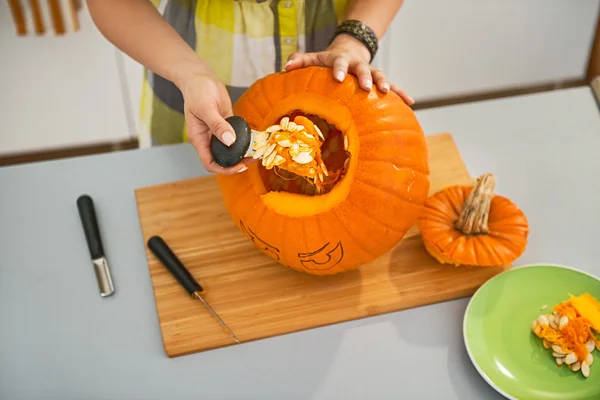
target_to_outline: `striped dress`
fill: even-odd
[[[324,50],[331,39],[335,28],[343,19],[348,0],[167,0],[163,16],[204,61],[208,63],[226,86],[233,103],[256,80],[268,74],[283,70],[288,56],[294,52],[311,52]],[[183,111],[183,96],[174,84],[146,69],[143,80],[140,113],[142,136],[149,137],[154,146],[188,141]],[[152,0],[156,7],[161,0]]]

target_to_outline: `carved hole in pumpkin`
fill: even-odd
[[[322,159],[328,171],[329,176],[323,175],[324,181],[321,185],[321,190],[318,194],[314,183],[307,178],[306,179],[296,174],[280,168],[276,167],[269,170],[259,163],[259,170],[262,180],[267,192],[286,192],[311,196],[329,193],[332,189],[342,178],[345,174],[348,166],[347,160],[350,160],[350,153],[344,149],[344,136],[342,132],[333,125],[317,115],[309,114],[297,110],[285,115],[281,116],[277,121],[286,116],[291,120],[300,115],[310,119],[321,131],[325,139],[322,143],[321,148]]]

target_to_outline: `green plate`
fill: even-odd
[[[508,399],[529,400],[600,400],[600,352],[596,349],[593,353],[595,360],[590,369],[590,376],[585,379],[580,372],[574,372],[565,367],[559,367],[550,351],[545,349],[540,340],[531,330],[531,323],[542,313],[550,313],[553,306],[569,298],[569,294],[578,295],[587,292],[600,300],[600,279],[584,272],[565,266],[545,264],[537,264],[513,268],[494,277],[481,286],[471,299],[465,312],[463,330],[465,345],[470,358],[478,372],[497,391]],[[542,305],[548,305],[548,310],[541,311]]]

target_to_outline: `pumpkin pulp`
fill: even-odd
[[[269,168],[258,162],[252,163],[250,168],[258,168],[258,173],[250,175],[254,189],[268,207],[279,213],[297,217],[314,215],[328,210],[345,200],[350,190],[351,180],[344,179],[350,174],[354,167],[353,158],[358,154],[358,142],[355,127],[347,108],[315,94],[305,95],[304,103],[312,104],[301,109],[290,106],[298,103],[292,99],[283,102],[268,115],[261,127],[263,129],[277,124],[285,117],[292,121],[310,120],[322,134],[324,139],[320,143],[320,154],[325,167],[322,174],[316,174],[315,179],[292,172],[279,166]],[[315,97],[309,101],[305,100],[307,96]],[[311,126],[306,126],[308,132]]]
[[[315,157],[313,162],[309,164],[299,164],[291,160],[287,160],[281,165],[276,165],[272,168],[268,165],[260,164],[259,169],[265,188],[268,192],[278,192],[282,191],[311,196],[329,193],[338,181],[345,175],[351,155],[346,150],[348,143],[347,139],[341,131],[317,115],[306,115],[298,110],[284,117],[296,123],[302,123],[306,131],[317,131],[322,134],[322,141],[316,133],[313,133],[317,140],[310,140],[311,144],[319,143],[311,149],[307,143],[300,151],[310,151],[310,155]],[[302,132],[295,136],[300,136],[299,140],[306,138],[310,134]],[[309,126],[314,124],[316,128]]]

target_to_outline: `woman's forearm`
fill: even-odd
[[[380,40],[388,28],[404,1],[402,0],[351,0],[348,5],[345,17],[348,20],[352,19],[359,20],[372,29],[379,40]]]
[[[190,77],[196,74],[209,72],[209,68],[160,14],[149,0],[88,0],[87,3],[90,14],[99,31],[114,45],[122,51],[155,73],[172,82],[179,87]]]

